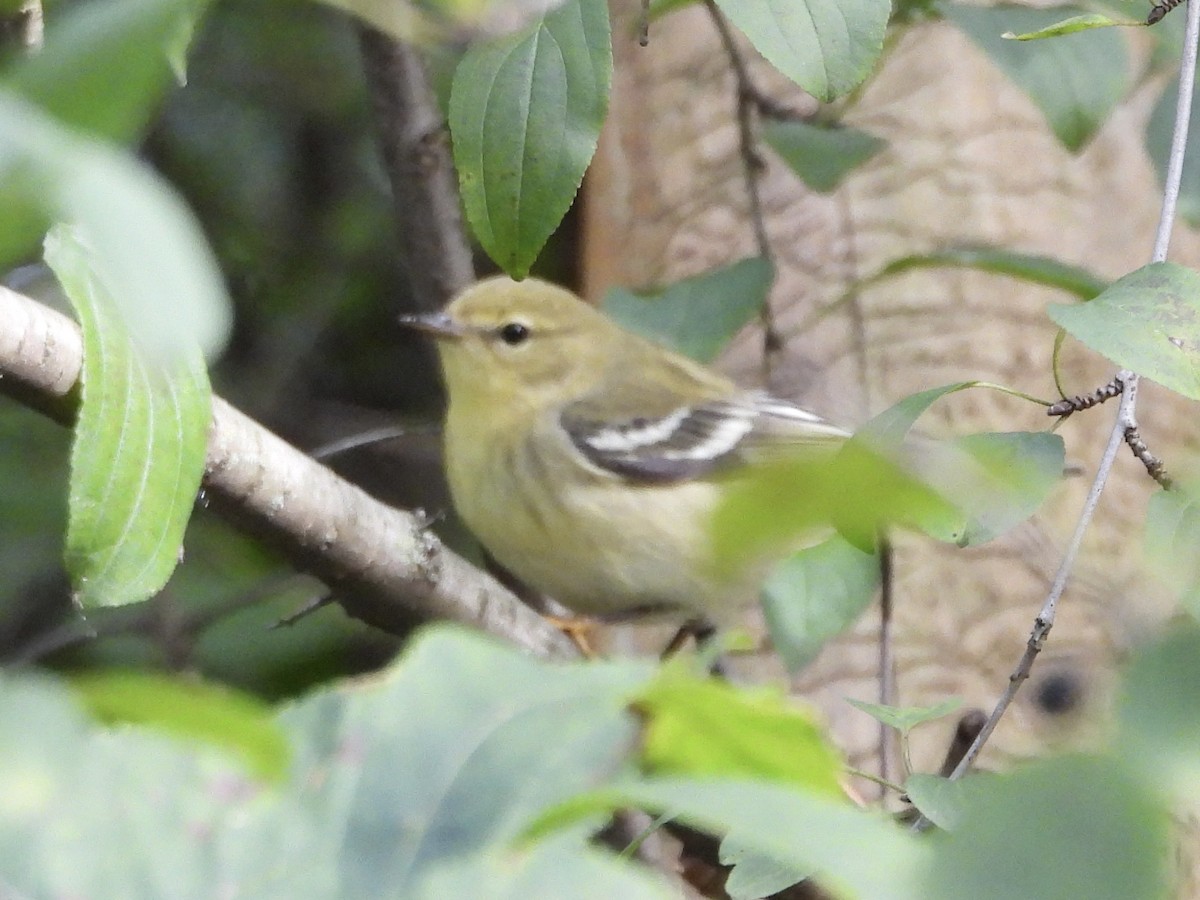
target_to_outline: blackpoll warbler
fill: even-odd
[[[503,277],[482,281],[460,295],[441,313],[406,318],[406,323],[435,336],[450,400],[444,434],[446,467],[454,506],[492,557],[521,580],[577,612],[612,620],[652,611],[674,611],[720,623],[754,601],[769,559],[735,572],[719,572],[712,562],[710,520],[724,486],[757,462],[786,454],[835,451],[848,433],[791,403],[739,387],[718,373],[625,330],[569,292],[533,278],[519,283]]]

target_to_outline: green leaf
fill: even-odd
[[[1120,900],[1167,897],[1168,817],[1130,777],[1124,768],[1112,760],[1064,757],[1038,763],[1009,776],[988,778],[973,786],[959,826],[931,844],[935,858],[923,885],[914,894],[926,900],[1037,898],[1087,898],[1091,900]]]
[[[959,828],[972,805],[979,802],[976,798],[982,785],[988,780],[997,776],[987,772],[971,772],[962,778],[952,781],[944,777],[926,774],[912,774],[904,783],[905,793],[919,812],[940,828],[949,832]]]
[[[61,18],[51,17],[44,47],[37,53],[24,56],[0,81],[0,85],[37,104],[68,126],[118,141],[134,140],[142,134],[171,80],[167,48],[178,39],[179,29],[201,11],[206,0],[110,0],[87,3],[64,10]]]
[[[301,869],[309,880],[314,876],[312,860],[299,857],[281,872],[279,848],[300,845],[313,824],[295,810],[286,818],[268,818],[286,812],[224,754],[204,746],[185,747],[182,743],[135,727],[105,728],[90,721],[66,686],[49,680],[0,678],[0,717],[21,724],[0,736],[0,796],[4,797],[0,828],[0,865],[7,893],[27,897],[117,897],[133,900],[211,897],[217,883],[243,895],[307,897],[287,890],[290,873]],[[262,889],[268,875],[280,891],[269,894]]]
[[[1200,555],[1197,551],[1200,546],[1200,503],[1196,486],[1187,484],[1161,491],[1150,497],[1147,509],[1144,540],[1145,563],[1149,572],[1180,596],[1183,607],[1196,619],[1200,619]]]
[[[952,698],[930,707],[898,707],[845,698],[849,704],[871,716],[883,724],[896,730],[902,735],[906,735],[918,725],[941,718],[957,710],[963,704],[960,698]]]
[[[470,48],[458,65],[451,93],[449,120],[465,210],[477,238],[494,261],[513,278],[524,278],[546,241],[569,208],[592,157],[607,109],[612,63],[607,4],[598,0],[569,0],[563,6],[509,37]]]
[[[635,294],[620,288],[612,289],[603,300],[602,309],[623,326],[680,353],[706,363],[715,359],[733,336],[764,308],[774,277],[773,267],[768,260],[756,257],[742,260],[725,267],[681,281],[656,291]]]
[[[733,834],[722,840],[719,851],[720,863],[733,867],[724,884],[724,890],[732,900],[756,900],[773,895],[811,876],[812,871],[803,867],[782,864],[771,858],[755,852],[747,847]]]
[[[757,50],[781,72],[819,100],[829,102],[849,92],[867,77],[881,53],[890,7],[888,0],[717,0],[722,12],[746,35]]]
[[[580,896],[659,898],[653,879],[587,854],[580,833],[516,859],[511,843],[538,811],[597,784],[624,760],[637,729],[626,703],[650,672],[638,663],[550,665],[462,629],[441,628],[418,634],[399,663],[374,679],[311,694],[277,717],[294,747],[289,780],[266,792],[213,748],[170,740],[140,727],[103,728],[88,720],[67,690],[51,681],[0,677],[0,717],[21,726],[0,731],[0,866],[7,892],[30,897],[107,897],[142,900],[228,896],[275,898],[366,898],[463,895],[428,893],[441,877],[448,885],[507,862],[492,895],[479,883],[466,895],[515,898],[573,871],[617,890]]]
[[[520,855],[498,852],[453,861],[436,867],[410,896],[420,900],[447,900],[451,898],[470,898],[474,900],[586,900],[673,900],[680,895],[651,869],[619,862],[610,855],[594,849],[557,847],[551,841]]]
[[[1191,399],[1200,399],[1200,273],[1176,264],[1164,262],[1147,265],[1121,278],[1090,303],[1075,306],[1055,305],[1048,307],[1048,316],[1075,338],[1123,367],[1137,372]]]
[[[1144,134],[1145,147],[1154,165],[1160,189],[1164,186],[1178,101],[1178,79],[1169,79],[1154,106]],[[1177,210],[1187,223],[1193,226],[1200,224],[1200,159],[1196,153],[1189,153],[1184,156],[1179,198],[1177,202]],[[1187,142],[1189,148],[1200,146],[1200,117],[1192,116],[1189,122]],[[1177,52],[1172,58],[1172,65],[1177,65]]]
[[[278,783],[286,773],[291,751],[269,705],[251,696],[219,685],[170,677],[150,672],[112,670],[76,675],[71,683],[94,716],[107,723],[128,723],[151,726],[183,738],[199,739],[234,752],[257,777]]]
[[[98,270],[95,254],[68,229],[59,229],[47,239],[46,257],[80,317],[84,343],[81,402],[73,442],[66,561],[78,602],[84,606],[115,606],[146,599],[163,587],[178,562],[185,530],[203,473],[210,417],[210,391],[200,351],[182,349],[173,362],[141,351],[131,334],[111,291],[111,280]]]
[[[961,526],[962,516],[950,503],[891,459],[889,451],[876,451],[868,441],[851,440],[832,457],[786,459],[765,463],[727,484],[712,521],[713,563],[719,573],[734,574],[757,561],[778,558],[827,539],[835,531],[860,550],[871,551],[880,532],[893,525],[918,525],[924,529],[950,533]]]
[[[981,384],[971,381],[954,383],[916,393],[902,399],[867,422],[856,433],[857,438],[871,445],[891,449],[899,448],[907,437],[917,419],[935,402],[943,397]]]
[[[1090,300],[1102,292],[1110,282],[1085,269],[1063,263],[1053,258],[990,248],[963,246],[948,248],[930,253],[905,256],[891,261],[863,283],[871,284],[914,269],[941,267],[966,268],[1003,275],[1072,293],[1083,300]]]
[[[667,666],[635,697],[634,706],[643,720],[642,757],[645,767],[658,774],[735,778],[746,777],[785,782],[832,796],[841,796],[840,777],[844,769],[840,757],[826,740],[812,712],[800,708],[776,691],[737,689],[725,682],[687,675],[679,666]]]
[[[86,235],[103,267],[112,294],[143,349],[168,363],[197,344],[208,354],[215,354],[227,339],[231,322],[230,305],[218,266],[194,217],[166,182],[131,157],[60,126],[34,106],[0,90],[0,197],[31,215],[15,220],[0,215],[0,248],[11,251],[42,235],[26,230],[55,220],[75,223]],[[0,259],[0,267],[16,260],[11,256]]]
[[[1130,26],[1143,27],[1146,22],[1129,19],[1117,20],[1098,13],[1092,13],[1073,16],[1037,30],[1020,34],[1006,32],[1001,36],[1005,39],[1023,41],[1057,37],[1098,28],[1117,26]]]
[[[886,146],[886,141],[858,129],[847,127],[827,127],[804,122],[767,119],[762,126],[763,137],[769,145],[800,178],[812,189],[824,193],[832,192],[848,173],[871,158]]]
[[[865,471],[837,475],[842,478],[860,479],[870,473],[872,459],[904,459],[893,480],[873,475],[885,493],[871,498],[871,480],[846,482],[863,495],[847,494],[848,505],[854,510],[864,503],[877,510],[876,526],[892,521],[913,526],[938,539],[963,545],[985,542],[1022,522],[1037,509],[1062,478],[1064,450],[1061,437],[1042,433],[984,434],[965,436],[945,443],[922,438],[907,441],[915,420],[940,398],[971,387],[995,387],[982,382],[961,382],[923,391],[903,399],[861,426],[842,453],[865,467]],[[873,520],[842,516],[834,519],[843,535],[856,546],[863,547],[863,528]],[[888,489],[899,490],[889,497]]]
[[[656,779],[622,784],[579,797],[541,816],[531,830],[537,836],[583,817],[631,806],[670,813],[684,823],[720,834],[734,834],[738,847],[791,868],[815,872],[818,879],[835,885],[848,896],[884,900],[915,900],[913,881],[932,859],[932,846],[882,818],[821,795],[760,781]]]
[[[1012,81],[1025,91],[1042,111],[1059,141],[1070,150],[1077,151],[1084,146],[1127,92],[1129,75],[1126,49],[1121,36],[1109,30],[1093,30],[1052,41],[1029,44],[1004,39],[1004,32],[1033,33],[1055,24],[1074,9],[1067,7],[1039,10],[1010,5],[979,7],[947,2],[939,7],[946,19],[966,33]]]
[[[953,454],[941,455],[928,446],[925,451],[938,456],[929,482],[964,514],[966,522],[961,532],[932,535],[965,546],[988,542],[1028,519],[1062,481],[1065,462],[1065,448],[1062,438],[1054,433],[987,433],[963,436],[947,445]]]
[[[635,737],[636,725],[627,710],[630,698],[648,678],[649,667],[635,662],[551,665],[459,628],[422,631],[398,665],[363,689],[322,694],[283,714],[284,722],[303,739],[296,776],[313,814],[330,819],[329,852],[337,853],[338,884],[352,897],[409,896],[433,865],[511,843],[539,811],[597,783],[623,761]]]
[[[800,551],[776,567],[764,585],[762,599],[772,644],[789,672],[797,672],[810,663],[826,642],[848,628],[872,602],[881,577],[877,555],[862,552],[836,536],[813,547]]]
[[[1185,799],[1190,805],[1200,799],[1200,630],[1191,621],[1136,654],[1125,676],[1117,706],[1119,730],[1116,746],[1124,758],[1153,786],[1165,796]]]

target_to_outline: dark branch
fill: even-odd
[[[365,25],[359,25],[360,43],[385,166],[390,180],[399,233],[399,251],[412,291],[411,308],[402,311],[433,311],[442,308],[448,300],[475,281],[472,256],[464,229],[446,125],[434,99],[421,59],[415,49]]]

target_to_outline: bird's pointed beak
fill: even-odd
[[[444,312],[403,315],[399,317],[399,321],[402,326],[430,335],[437,339],[454,339],[461,338],[467,333],[467,329]]]

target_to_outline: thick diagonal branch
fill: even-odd
[[[422,620],[451,620],[476,626],[537,654],[554,657],[575,655],[567,638],[493,579],[447,549],[416,515],[387,506],[342,479],[220,399],[214,399],[203,488],[214,509],[243,530],[277,549],[298,569],[318,577],[332,588],[349,613],[391,632],[401,633]],[[0,390],[68,425],[73,418],[82,359],[82,341],[77,326],[66,317],[16,292],[0,288]]]

